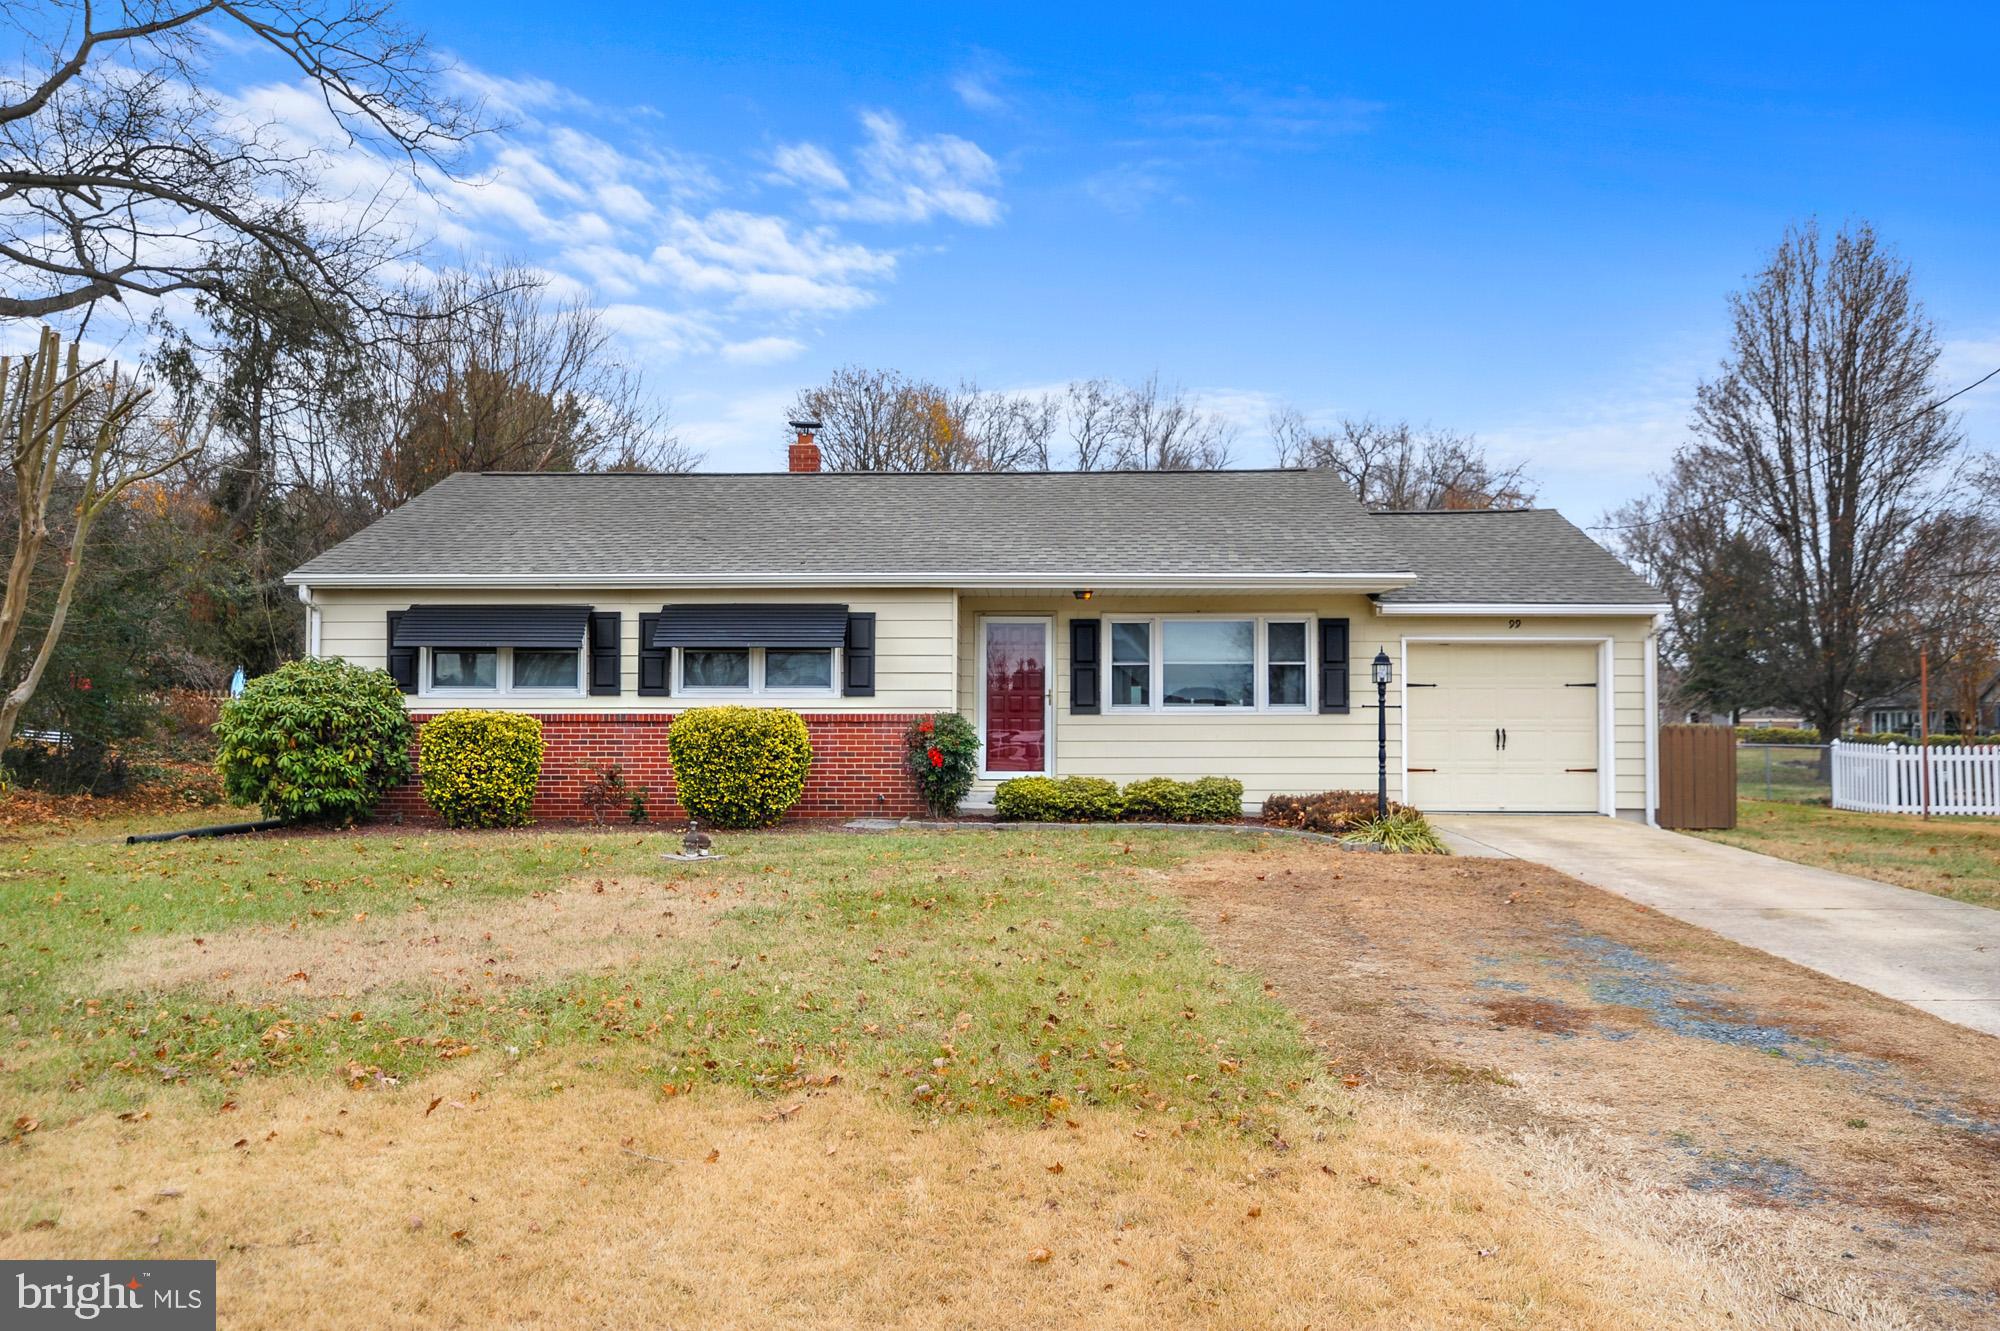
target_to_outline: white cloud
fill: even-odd
[[[845,191],[850,188],[848,179],[828,152],[812,143],[781,146],[772,157],[778,181],[791,183],[818,190]]]
[[[1124,163],[1089,176],[1082,183],[1083,190],[1093,201],[1110,211],[1125,216],[1136,216],[1155,201],[1174,196],[1176,185],[1162,162],[1150,160],[1143,162]]]
[[[721,359],[735,364],[754,365],[776,364],[793,358],[805,351],[805,345],[797,339],[779,336],[765,336],[726,344],[719,351]]]
[[[989,114],[1008,110],[1009,102],[997,89],[998,76],[986,71],[968,71],[955,76],[951,81],[952,90],[969,109]]]
[[[788,145],[773,158],[781,179],[806,189],[818,211],[831,218],[882,223],[916,223],[942,217],[973,225],[992,225],[1000,219],[1001,206],[996,195],[1000,170],[992,158],[972,141],[945,133],[911,138],[899,118],[878,109],[860,115],[866,141],[855,153],[855,173],[844,171],[830,152],[815,144]]]

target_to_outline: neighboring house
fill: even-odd
[[[582,765],[616,758],[667,805],[666,724],[679,709],[724,702],[789,707],[805,716],[816,754],[799,817],[916,812],[921,803],[901,764],[903,732],[916,714],[955,709],[973,719],[984,742],[975,808],[1001,779],[1026,774],[1240,778],[1251,806],[1270,793],[1376,787],[1376,714],[1370,664],[1379,648],[1389,655],[1389,794],[1429,809],[1577,811],[1642,817],[1651,804],[1657,593],[1554,511],[1367,513],[1332,471],[889,474],[818,473],[818,448],[802,433],[788,474],[458,474],[288,575],[308,607],[308,651],[390,670],[419,719],[456,706],[503,708],[541,716],[549,743],[537,814],[578,817]],[[390,807],[418,809],[407,790]]]
[[[1917,735],[1922,704],[1919,685],[1914,682],[1896,692],[1867,700],[1856,711],[1856,728],[1869,732]],[[2000,733],[2000,675],[1996,675],[1980,692],[1977,715],[1962,719],[1957,708],[1946,705],[1934,680],[1930,699],[1929,734]]]

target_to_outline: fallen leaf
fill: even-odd
[[[1048,1263],[1052,1257],[1052,1251],[1045,1247],[1037,1247],[1029,1250],[1027,1257],[1031,1263]]]
[[[425,1223],[422,1216],[415,1214],[411,1214],[406,1221],[406,1226],[409,1231],[414,1232],[422,1229]]]
[[[1060,1162],[1056,1162],[1045,1166],[1046,1172],[1053,1174],[1062,1174],[1065,1170],[1064,1165]]]
[[[719,1149],[712,1149],[705,1158],[705,1163],[713,1164],[719,1161]]]
[[[429,1117],[434,1110],[443,1102],[443,1097],[438,1097],[430,1101],[424,1113],[424,1117]]]
[[[1261,1216],[1261,1206],[1251,1206],[1247,1211],[1248,1218],[1257,1218]]]

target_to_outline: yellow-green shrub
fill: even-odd
[[[526,825],[538,783],[544,749],[541,721],[523,714],[468,709],[447,712],[422,725],[419,734],[419,763],[422,797],[450,827],[502,827]]]
[[[797,714],[788,710],[722,706],[690,709],[677,716],[669,728],[668,745],[680,803],[696,819],[723,829],[771,826],[800,798],[813,759],[808,727]]]

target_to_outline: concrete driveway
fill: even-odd
[[[1433,819],[1459,854],[1504,856],[1530,860],[1741,943],[1988,1034],[2000,1035],[2000,911],[1799,864],[1618,819],[1584,816],[1502,816],[1442,815]]]

